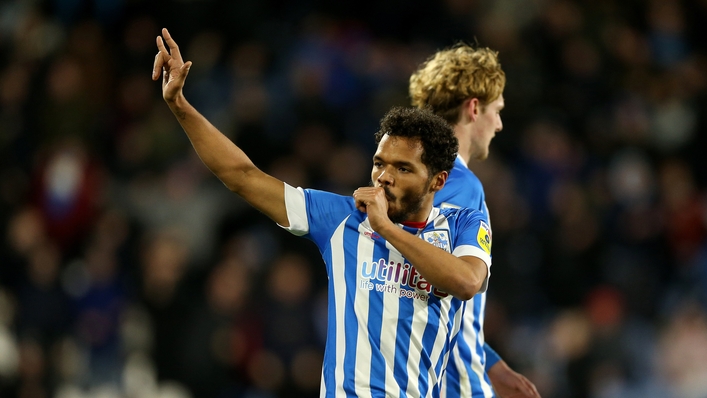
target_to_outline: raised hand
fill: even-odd
[[[162,33],[163,39],[160,35],[156,39],[158,51],[155,58],[152,75],[152,79],[156,81],[162,73],[162,87],[164,100],[168,102],[173,102],[181,94],[185,81],[187,75],[192,64],[191,61],[185,63],[182,58],[178,45],[171,36],[166,28],[162,28]],[[165,41],[167,45],[165,48]]]

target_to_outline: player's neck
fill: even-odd
[[[418,211],[413,214],[411,214],[409,218],[400,224],[406,225],[408,223],[414,224],[419,223],[426,223],[428,220],[433,207],[433,202],[434,194],[428,194],[429,197],[424,200]]]

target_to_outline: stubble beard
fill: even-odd
[[[416,213],[421,209],[425,194],[423,190],[416,192],[406,192],[400,199],[400,208],[396,211],[391,211],[390,203],[395,201],[397,197],[391,193],[388,187],[383,186],[385,193],[389,203],[388,216],[392,222],[398,224],[409,220],[412,215]],[[369,186],[373,187],[374,185],[373,181],[369,181]],[[429,185],[430,181],[426,183]]]
[[[424,198],[424,192],[413,192],[411,193],[407,193],[399,198],[400,208],[396,211],[390,211],[390,207],[389,210],[388,215],[391,221],[398,224],[409,220],[412,215],[416,213],[421,209]],[[395,201],[395,197],[390,193],[388,189],[384,187],[387,197],[391,197]]]

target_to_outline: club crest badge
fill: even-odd
[[[491,251],[492,239],[492,235],[490,227],[484,221],[480,221],[480,226],[477,235],[477,241],[480,246],[486,253],[490,255]]]
[[[422,239],[433,245],[446,251],[450,252],[450,249],[448,233],[447,231],[434,230],[436,231],[426,232],[422,234]]]

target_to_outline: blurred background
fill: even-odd
[[[503,131],[493,140],[490,159],[471,167],[484,183],[494,231],[494,258],[486,319],[486,338],[511,366],[531,379],[545,398],[580,397],[707,398],[707,0],[389,0],[385,1],[183,0],[5,0],[0,7],[0,397],[85,398],[317,397],[326,323],[326,272],[314,244],[289,235],[228,191],[201,163],[161,97],[160,85],[150,79],[159,28],[168,27],[188,60],[194,61],[185,89],[187,97],[202,113],[246,151],[260,168],[294,185],[348,194],[368,181],[378,119],[393,105],[408,105],[407,80],[414,68],[436,50],[463,41],[497,49],[508,78]]]

